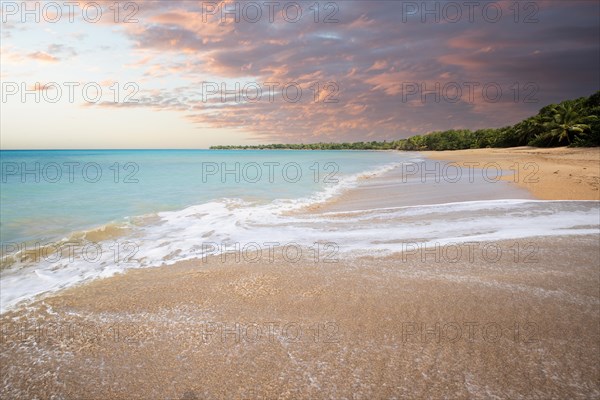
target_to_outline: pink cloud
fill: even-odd
[[[581,2],[571,7],[546,0],[539,2],[540,24],[515,24],[509,11],[514,1],[505,1],[498,3],[508,14],[498,23],[476,22],[424,24],[418,19],[402,24],[402,7],[394,2],[340,2],[340,24],[315,24],[310,17],[296,24],[287,23],[280,18],[275,22],[242,23],[221,22],[218,15],[204,18],[199,4],[191,2],[148,2],[148,7],[140,7],[140,23],[124,26],[124,32],[142,59],[128,66],[144,69],[145,77],[181,80],[189,83],[188,90],[165,89],[159,93],[151,93],[138,107],[186,111],[186,118],[200,125],[244,130],[262,138],[279,141],[326,140],[359,140],[366,136],[391,139],[431,130],[465,127],[471,128],[506,125],[537,111],[538,104],[516,104],[508,97],[497,103],[486,102],[479,93],[474,100],[428,102],[417,96],[406,102],[402,95],[404,82],[425,84],[428,89],[449,82],[502,82],[510,93],[510,82],[534,80],[540,84],[540,103],[551,102],[557,93],[563,98],[589,94],[598,84],[597,73],[598,61],[590,56],[599,50],[595,35],[598,23],[591,16],[593,7]],[[258,82],[301,83],[304,93],[303,100],[295,105],[284,101],[233,104],[215,101],[201,102],[197,93],[205,78],[230,83],[253,79]],[[339,103],[326,105],[327,92],[321,91],[315,100],[310,85],[334,82],[339,85]],[[563,82],[555,77],[571,72],[576,68],[578,72],[570,82]],[[154,55],[169,54],[174,60],[164,61]]]
[[[50,54],[40,51],[36,51],[38,52],[31,53],[27,55],[27,57],[37,61],[45,62],[50,63],[55,63],[61,60],[58,59],[58,58]]]

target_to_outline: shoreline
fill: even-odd
[[[503,177],[503,179],[529,191],[535,197],[542,200],[593,200],[600,201],[600,148],[569,148],[565,147],[551,148],[517,147],[513,148],[496,148],[442,151],[424,151],[418,152],[431,160],[448,161],[466,167],[465,163],[478,163],[472,164],[475,168],[495,164],[500,166],[503,171],[518,171],[519,175],[511,175]]]
[[[319,232],[315,239],[365,249],[358,253],[314,253],[314,248],[302,247],[301,257],[291,262],[278,246],[272,261],[264,253],[259,261],[220,254],[153,267],[129,269],[119,274],[86,282],[24,303],[0,315],[0,375],[5,385],[0,387],[0,397],[12,398],[193,399],[206,398],[454,398],[521,397],[578,398],[600,397],[600,368],[596,361],[600,354],[599,267],[597,207],[586,204],[529,204],[530,199],[518,199],[528,207],[474,207],[465,200],[482,195],[495,196],[528,191],[501,181],[498,185],[458,184],[433,185],[419,181],[401,183],[398,170],[384,176],[365,176],[361,188],[341,200],[340,208],[368,206],[368,210],[321,214],[326,208],[309,212],[307,220],[296,216],[290,221],[306,228],[299,237],[306,239]],[[398,208],[399,202],[425,198],[436,201],[435,193],[447,201],[455,199],[465,207],[456,210],[437,202],[428,210]],[[494,151],[493,157],[506,163],[523,162],[523,153],[512,158]],[[496,162],[478,153],[464,162]],[[247,226],[258,241],[261,222]],[[378,247],[402,249],[386,255],[377,252]],[[457,156],[458,152],[436,153],[445,160]],[[376,208],[388,201],[397,206],[388,210]],[[527,231],[525,237],[510,233],[514,228]],[[507,221],[508,209],[517,211],[513,221]]]
[[[218,257],[210,257],[204,262],[187,261],[172,266],[136,270],[69,289],[0,317],[3,329],[0,371],[8,385],[0,389],[0,394],[12,398],[51,397],[121,399],[171,398],[176,399],[215,398],[339,398],[357,396],[368,398],[413,397],[515,397],[580,398],[600,395],[598,357],[600,340],[598,306],[598,259],[595,235],[513,240],[494,242],[502,251],[501,257],[493,262],[480,250],[453,263],[428,253],[342,259],[335,263],[315,263],[310,257],[291,263],[278,258],[272,263],[224,262]],[[515,245],[526,251],[514,258]]]

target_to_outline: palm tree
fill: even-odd
[[[541,120],[538,115],[534,117],[531,117],[523,121],[515,126],[515,137],[518,142],[518,145],[527,145],[530,141],[535,136],[543,131],[543,126]]]
[[[563,103],[550,110],[552,116],[542,126],[551,133],[552,140],[556,139],[560,143],[565,141],[569,144],[571,144],[572,139],[575,135],[584,133],[585,131],[590,129],[590,125],[582,123],[590,117],[582,117],[577,109],[570,103]]]

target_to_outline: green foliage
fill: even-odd
[[[542,108],[537,115],[526,119],[514,125],[496,129],[482,129],[475,131],[465,130],[449,130],[441,132],[434,132],[424,135],[418,135],[395,141],[342,143],[276,144],[252,146],[214,146],[210,149],[283,149],[306,150],[404,150],[408,151],[431,150],[456,150],[473,148],[531,146],[542,147],[569,146],[588,147],[600,146],[600,90],[589,97],[563,101],[559,105],[551,104]]]

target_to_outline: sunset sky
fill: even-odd
[[[227,5],[201,1],[121,2],[110,1],[80,2],[70,10],[63,2],[27,2],[32,14],[24,14],[22,2],[2,1],[1,63],[2,99],[0,144],[3,149],[30,148],[204,148],[211,145],[295,142],[393,140],[437,130],[507,126],[536,113],[544,105],[591,94],[600,88],[600,1],[474,2],[427,2],[425,11],[421,2],[383,1],[291,2],[231,2]],[[431,93],[422,99],[420,85],[433,92],[439,83],[439,99]],[[223,85],[229,91],[225,99],[214,89]],[[223,13],[238,6],[239,18]],[[247,90],[234,99],[236,84]],[[102,4],[101,18],[96,22],[97,4]],[[94,99],[98,86],[102,89],[102,98]],[[256,86],[262,89],[262,97],[257,98]],[[282,95],[281,88],[288,87],[287,98]],[[124,102],[129,93],[136,102]],[[87,100],[82,89],[87,84]],[[74,98],[69,99],[69,84]]]

